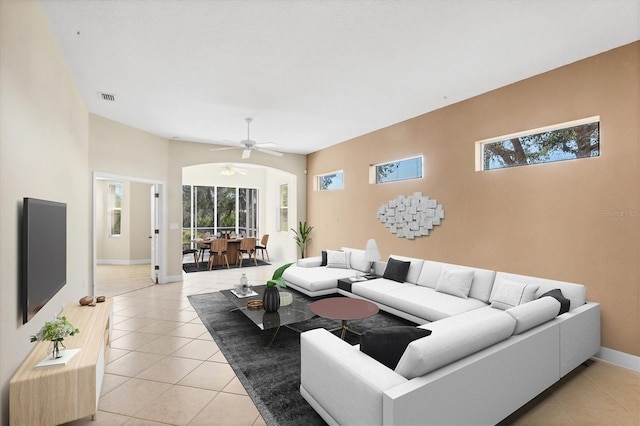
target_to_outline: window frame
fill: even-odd
[[[337,170],[331,172],[323,173],[315,175],[314,184],[314,190],[323,192],[328,191],[338,191],[344,189],[344,170]],[[322,185],[320,183],[320,179],[327,176],[338,175],[339,174],[341,178],[342,185],[338,188],[322,188]]]
[[[122,183],[118,182],[114,182],[112,183],[108,183],[107,188],[107,233],[109,237],[113,237],[117,238],[122,236],[122,206],[123,200]],[[119,218],[118,225],[118,232],[113,232],[116,225],[114,222],[114,216],[116,213]],[[117,198],[119,198],[120,206],[117,206]],[[112,193],[112,188],[114,189]]]
[[[424,155],[422,154],[412,156],[394,160],[371,164],[369,168],[369,183],[377,185],[382,184],[387,184],[406,181],[410,180],[423,179],[424,177]],[[378,182],[378,167],[392,164],[396,163],[400,163],[416,159],[420,159],[420,175],[413,177],[402,178],[386,181]]]
[[[476,142],[475,147],[475,171],[489,171],[509,169],[516,167],[537,165],[560,162],[579,159],[592,158],[598,158],[601,154],[600,135],[598,139],[598,156],[580,157],[543,161],[526,164],[519,164],[508,166],[489,168],[485,168],[485,163],[484,159],[485,151],[485,146],[489,144],[503,142],[510,139],[536,135],[580,126],[594,123],[598,123],[599,129],[601,124],[600,116],[594,116],[585,118],[532,129],[509,134],[482,140]]]
[[[284,183],[279,185],[278,196],[278,213],[277,230],[280,232],[288,232],[289,228],[289,214],[288,216],[289,210],[289,183]],[[283,195],[283,188],[286,192],[286,195]],[[283,223],[283,217],[285,218]]]

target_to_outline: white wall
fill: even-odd
[[[36,333],[44,323],[58,313],[63,305],[73,302],[90,292],[89,277],[91,259],[90,244],[91,233],[90,216],[91,183],[88,165],[88,114],[60,53],[37,1],[0,1],[0,263],[0,379],[1,397],[0,424],[8,425],[9,380],[33,347],[28,337]],[[67,203],[67,283],[31,321],[23,326],[18,304],[20,256],[19,250],[22,197],[33,197]]]

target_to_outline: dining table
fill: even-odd
[[[241,242],[243,238],[234,238],[232,239],[227,239],[227,257],[230,264],[235,264],[238,257],[239,247]],[[200,238],[191,240],[191,242],[196,243],[200,252],[200,258],[202,262],[204,255],[204,251],[209,249],[214,238]],[[214,265],[218,266],[223,264],[224,262],[220,257],[216,257]],[[207,267],[208,263],[204,265]]]

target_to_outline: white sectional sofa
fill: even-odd
[[[311,295],[338,293],[347,296],[370,300],[384,310],[414,322],[432,333],[408,344],[394,370],[322,328],[301,333],[301,394],[329,424],[352,425],[393,425],[496,424],[525,404],[600,350],[600,304],[586,301],[586,289],[583,285],[398,256],[391,257],[411,263],[404,282],[383,278],[351,283],[351,288],[338,288],[336,275],[343,279],[369,270],[363,262],[363,250],[343,248],[355,261],[346,268],[320,267],[321,258],[311,258],[287,269],[285,276],[287,285]],[[560,289],[569,311],[558,315],[562,304],[554,297],[539,297],[553,289]],[[376,273],[382,275],[387,267],[385,262],[375,262]]]

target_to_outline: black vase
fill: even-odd
[[[275,312],[279,309],[280,305],[280,295],[278,289],[275,287],[267,287],[264,292],[263,299],[263,307],[266,312]]]

